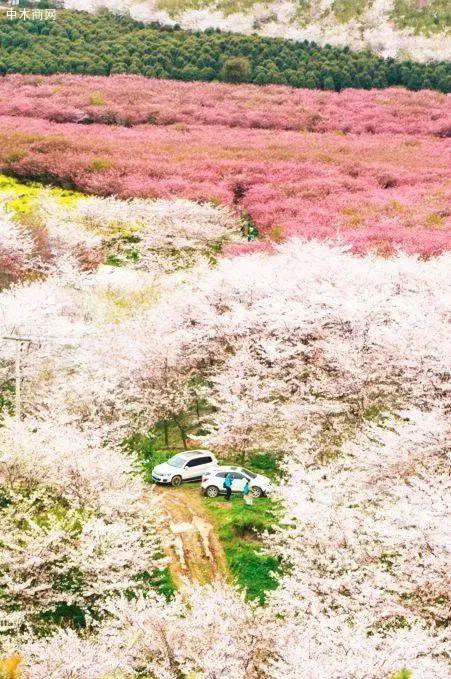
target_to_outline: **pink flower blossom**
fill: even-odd
[[[29,77],[12,76],[1,80],[6,95],[0,109],[0,166],[18,175],[67,185],[104,196],[163,198],[175,197],[228,204],[238,213],[246,209],[266,239],[277,241],[294,235],[306,238],[339,239],[359,254],[371,249],[387,256],[399,249],[428,257],[449,249],[450,191],[447,180],[450,161],[449,142],[442,134],[447,119],[446,96],[430,92],[409,93],[401,90],[318,93],[281,87],[258,88],[251,86],[234,87],[230,85],[149,81],[140,77],[88,78],[61,75],[42,81],[54,85],[55,91],[44,97],[36,96],[41,86]],[[93,125],[79,125],[72,116],[60,123],[49,112],[49,100],[57,107],[72,105],[89,109]],[[118,117],[128,110],[135,127],[107,124],[106,111],[110,105],[116,108]],[[88,103],[93,91],[102,91],[109,105],[93,106]],[[14,109],[16,95],[21,104]],[[152,114],[157,122],[146,122]]]

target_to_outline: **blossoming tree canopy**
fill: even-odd
[[[39,80],[16,76],[2,80],[0,91],[6,93],[0,105],[0,168],[25,178],[43,177],[54,182],[105,196],[114,195],[124,198],[179,198],[230,206],[237,217],[248,216],[266,241],[278,241],[294,236],[342,240],[360,254],[370,250],[388,256],[400,250],[429,257],[449,248],[449,187],[447,181],[449,162],[449,117],[446,96],[428,91],[417,92],[346,90],[340,93],[314,93],[282,87],[235,86],[207,83],[171,83],[118,76],[112,79],[71,77],[61,83],[61,75]],[[100,105],[89,103],[92,93],[103,93]],[[82,125],[76,116],[80,109],[92,124]],[[122,123],[110,125],[112,110]]]
[[[4,291],[0,298],[3,322],[26,330],[45,325],[47,336],[71,336],[71,342],[33,344],[24,360],[25,422],[7,421],[2,430],[2,482],[15,501],[2,516],[2,532],[9,537],[2,570],[8,601],[21,603],[27,624],[53,605],[59,595],[50,585],[58,572],[66,577],[77,568],[86,583],[72,595],[73,605],[100,613],[110,611],[95,635],[95,651],[71,631],[59,631],[48,641],[29,636],[23,654],[36,677],[45,676],[50,662],[60,661],[70,646],[72,667],[83,677],[101,676],[115,664],[135,670],[151,652],[156,667],[166,667],[160,643],[169,643],[176,658],[174,667],[191,667],[193,653],[208,673],[211,663],[225,663],[222,644],[234,643],[234,677],[250,662],[275,679],[298,676],[299,670],[320,678],[326,657],[332,657],[335,674],[358,678],[363,657],[369,658],[374,676],[406,665],[431,678],[443,669],[441,621],[446,614],[446,540],[441,519],[446,501],[444,387],[448,255],[426,262],[405,255],[394,259],[360,258],[322,243],[287,243],[272,254],[257,254],[221,261],[215,269],[201,264],[149,304],[143,299],[110,323],[103,298],[106,272],[56,270],[45,279]],[[287,526],[267,540],[291,566],[265,608],[254,616],[234,591],[197,590],[194,609],[178,598],[167,607],[157,597],[126,604],[119,596],[130,584],[130,574],[154,563],[157,535],[145,529],[142,483],[131,476],[130,461],[114,443],[135,422],[152,422],[191,403],[190,379],[203,375],[203,397],[214,406],[204,424],[210,431],[205,442],[228,455],[232,449],[243,455],[261,446],[283,455],[286,480],[280,491],[287,508]],[[174,639],[180,623],[196,629],[209,610],[216,617],[200,650],[189,635],[182,645]],[[118,295],[129,294],[148,273],[118,269],[107,286]],[[158,623],[159,635],[111,654],[111,639],[134,637],[139,619],[144,626]],[[22,492],[29,487],[54,518],[48,526],[39,525]],[[19,559],[17,509],[28,516]],[[217,617],[212,602],[224,612],[223,597],[233,602],[233,616]],[[253,647],[247,634],[255,627],[262,642]],[[37,573],[32,554],[41,550],[41,570]],[[3,346],[2,360],[6,366],[13,358]],[[270,637],[274,658],[266,656]],[[159,507],[149,506],[154,521]],[[72,509],[60,512],[68,500]]]

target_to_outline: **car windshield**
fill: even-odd
[[[242,470],[244,474],[245,474],[251,478],[251,479],[255,479],[257,475],[250,471],[244,468]]]
[[[174,467],[179,468],[183,467],[184,466],[186,462],[185,458],[179,455],[174,456],[168,460],[168,464]]]

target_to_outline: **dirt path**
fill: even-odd
[[[221,544],[214,531],[204,507],[198,484],[185,484],[179,488],[166,487],[154,485],[150,490],[152,502],[157,503],[162,515],[161,529],[163,546],[171,561],[170,567],[173,578],[178,586],[182,585],[186,580],[203,584],[211,582],[217,578],[228,579],[229,575],[225,555]]]

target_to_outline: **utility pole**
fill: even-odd
[[[14,414],[16,419],[20,421],[21,417],[21,356],[22,344],[30,343],[32,340],[28,338],[13,335],[9,336],[4,336],[3,339],[9,341],[16,341],[15,358],[15,409]]]

